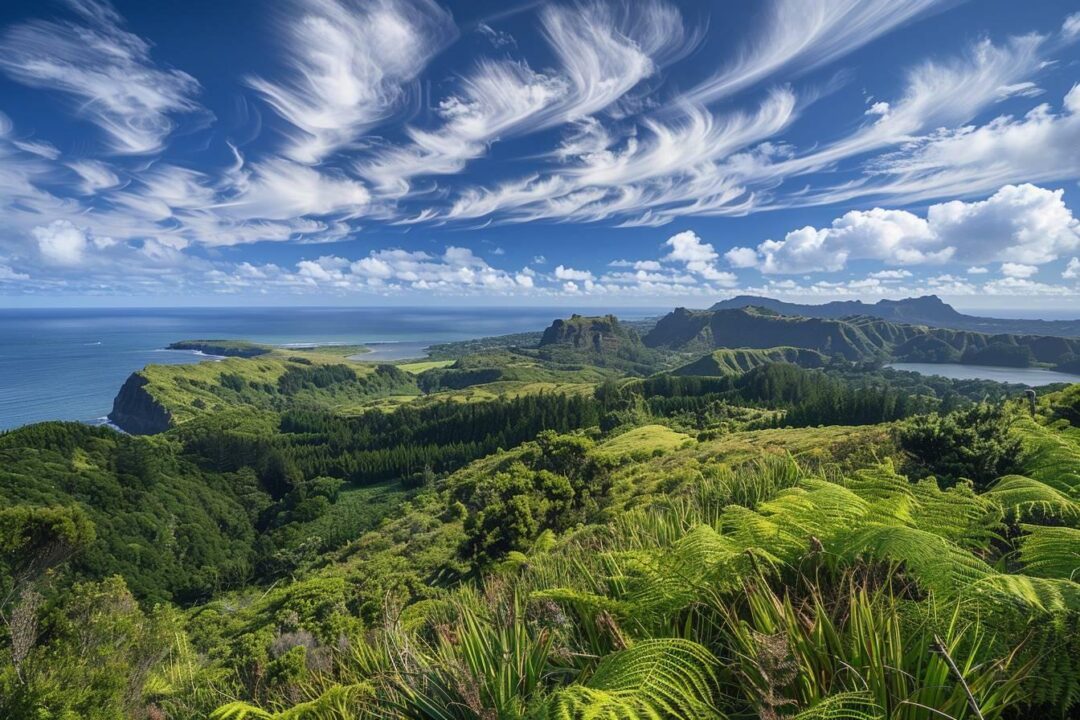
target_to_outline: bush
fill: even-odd
[[[996,479],[1017,470],[1021,446],[1020,440],[1010,432],[1011,420],[1004,406],[984,403],[944,415],[934,414],[916,417],[899,428],[898,438],[901,448],[907,453],[908,471],[913,477],[936,476],[943,487],[952,486],[962,479],[971,480],[977,489],[983,489]]]

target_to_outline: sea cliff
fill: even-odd
[[[172,414],[156,400],[145,388],[149,380],[137,372],[129,376],[114,399],[113,408],[108,417],[112,423],[128,433],[143,435],[160,433],[172,426]]]

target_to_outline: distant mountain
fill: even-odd
[[[1041,335],[1064,337],[1080,337],[1080,320],[1038,320],[991,318],[962,314],[934,295],[898,300],[881,300],[873,304],[860,301],[836,301],[818,305],[790,303],[762,296],[742,295],[714,304],[709,310],[726,310],[753,307],[766,308],[785,315],[835,319],[860,315],[896,322],[995,334],[999,333]]]
[[[948,363],[952,362],[1023,367],[1035,364],[1056,365],[1075,362],[1080,355],[1080,339],[1035,335],[991,334],[886,321],[863,314],[838,319],[785,315],[773,309],[750,306],[739,309],[703,310],[677,309],[661,319],[643,340],[646,347],[709,353],[718,348],[748,348],[752,349],[801,348],[850,361],[877,360]]]

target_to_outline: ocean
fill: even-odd
[[[0,310],[0,430],[45,420],[104,421],[117,391],[129,374],[148,364],[172,364],[208,361],[193,352],[164,350],[170,342],[187,339],[228,338],[277,345],[300,344],[355,344],[382,343],[369,358],[385,360],[423,355],[423,348],[434,343],[545,329],[554,318],[569,316],[568,308],[430,308],[373,307],[369,308],[302,308],[64,309]],[[665,309],[619,309],[616,314],[627,320],[663,314]],[[588,315],[607,311],[589,309]]]

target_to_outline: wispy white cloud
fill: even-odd
[[[804,72],[827,64],[865,45],[900,26],[933,10],[955,4],[952,0],[776,0],[764,6],[764,24],[738,52],[729,65],[687,91],[683,98],[686,102],[707,104],[728,96],[766,79],[781,70]]]
[[[699,35],[686,33],[679,11],[669,3],[652,0],[619,3],[583,0],[576,5],[546,4],[540,12],[543,32],[559,60],[559,69],[568,79],[571,90],[568,100],[545,114],[541,122],[548,125],[574,121],[601,111],[623,96],[660,67],[693,50],[700,39]]]
[[[468,161],[486,155],[489,143],[503,135],[523,130],[527,126],[535,126],[537,114],[566,95],[567,86],[561,79],[534,72],[523,63],[510,61],[481,61],[473,74],[463,80],[462,92],[443,101],[437,111],[444,124],[433,132],[410,127],[407,132],[412,141],[410,145],[390,147],[376,154],[373,160],[358,162],[357,170],[385,193],[403,196],[409,189],[409,180],[418,175],[443,175],[461,172]]]
[[[13,79],[27,85],[60,91],[76,100],[78,112],[106,132],[112,151],[125,154],[146,154],[159,151],[176,124],[171,115],[198,110],[195,98],[200,88],[195,79],[182,71],[158,68],[151,59],[150,46],[145,40],[123,29],[121,18],[105,0],[81,0],[72,3],[82,22],[31,20],[8,28],[0,37],[0,68]]]
[[[861,192],[877,195],[892,201],[914,202],[935,197],[979,194],[1009,182],[1048,182],[1080,176],[1080,85],[1076,85],[1067,93],[1058,112],[1048,104],[1040,104],[1022,117],[1000,116],[983,125],[941,130],[917,141],[900,151],[874,162],[874,179]],[[842,191],[835,194],[839,200],[846,194]]]
[[[570,5],[547,5],[541,12],[542,30],[559,62],[550,72],[538,73],[523,62],[481,60],[473,71],[461,79],[461,91],[444,99],[437,108],[442,124],[432,131],[410,126],[406,131],[412,143],[377,151],[373,159],[357,164],[360,174],[373,180],[382,191],[401,196],[410,190],[409,180],[418,175],[446,175],[462,171],[468,161],[484,156],[494,141],[576,121],[596,123],[591,116],[610,107],[666,62],[692,49],[696,40],[687,36],[678,10],[659,0],[619,4],[594,0]]]
[[[550,219],[593,221],[620,218],[623,225],[657,226],[685,216],[745,214],[759,207],[793,207],[830,202],[834,196],[850,199],[876,192],[874,182],[866,180],[820,191],[782,192],[777,186],[800,176],[833,169],[841,161],[919,141],[921,133],[970,120],[987,107],[1009,98],[1038,92],[1032,80],[1047,64],[1043,54],[1048,38],[1028,34],[997,45],[987,40],[977,41],[958,57],[922,63],[908,72],[903,92],[894,102],[876,101],[868,121],[848,136],[802,154],[790,146],[774,142],[798,117],[799,107],[795,94],[788,88],[774,89],[755,113],[740,111],[717,114],[703,107],[685,104],[656,116],[645,116],[632,132],[619,136],[596,120],[584,124],[557,149],[558,170],[489,187],[464,189],[445,216],[450,219],[486,217],[493,214],[514,222]]]
[[[871,123],[863,125],[850,135],[809,153],[798,154],[750,173],[752,180],[783,179],[823,169],[843,160],[915,140],[923,133],[967,122],[987,107],[1017,95],[1031,95],[1039,90],[1031,80],[1047,62],[1041,54],[1047,39],[1043,36],[1031,34],[1012,38],[999,46],[986,39],[974,43],[958,56],[924,62],[907,71],[903,92],[892,102],[877,100],[866,114],[874,119]]]
[[[740,150],[775,135],[795,120],[797,105],[794,93],[788,88],[772,90],[754,112],[734,112],[718,115],[703,108],[687,108],[684,115],[666,122],[650,119],[643,121],[642,133],[606,147],[591,146],[575,158],[567,158],[564,167],[550,175],[529,177],[490,188],[473,188],[463,191],[446,214],[448,219],[476,218],[499,212],[517,222],[552,218],[592,222],[613,217],[639,217],[655,208],[665,208],[678,203],[694,203],[694,213],[736,212],[740,202],[745,201],[746,189],[718,171],[718,163]],[[669,221],[671,216],[657,216],[661,223]]]
[[[280,158],[269,158],[248,166],[241,164],[228,174],[226,184],[226,199],[216,205],[223,213],[246,218],[284,220],[310,216],[334,215],[349,218],[360,215],[370,203],[370,193],[363,184],[337,172],[319,170]]]
[[[79,189],[82,194],[91,195],[103,190],[107,190],[116,187],[120,184],[120,180],[116,173],[107,165],[101,161],[85,159],[68,163],[68,167],[76,173],[81,179]]]
[[[313,164],[357,140],[362,133],[393,116],[407,95],[407,85],[445,45],[458,35],[450,15],[432,0],[372,0],[363,3],[344,0],[296,0],[291,11],[280,22],[292,77],[284,82],[252,77],[250,83],[278,113],[293,126],[285,154],[296,162]]]

